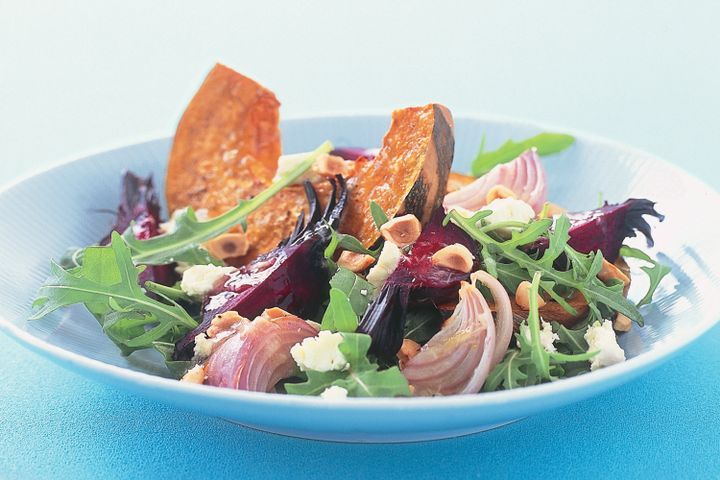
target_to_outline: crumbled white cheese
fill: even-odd
[[[397,267],[401,257],[401,251],[394,243],[387,241],[384,244],[376,264],[369,270],[366,281],[375,286],[378,292],[380,288]]]
[[[492,210],[491,214],[483,219],[488,224],[495,224],[510,221],[524,223],[529,223],[535,217],[535,213],[531,206],[524,201],[512,198],[499,198],[494,200],[484,207],[483,210]],[[497,234],[510,236],[512,229],[508,228],[502,228],[497,230]]]
[[[345,388],[333,385],[324,390],[320,395],[321,398],[328,400],[342,400],[347,398],[349,392]]]
[[[207,337],[205,333],[202,333],[195,336],[194,356],[199,360],[203,360],[210,356],[212,349],[216,342],[216,339],[212,339]]]
[[[621,347],[617,344],[617,338],[612,326],[612,322],[605,319],[602,323],[598,321],[594,322],[588,329],[584,336],[588,344],[588,351],[595,351],[600,352],[591,359],[591,371],[604,367],[619,363],[625,360],[625,354]]]
[[[233,267],[221,267],[213,265],[194,265],[183,272],[181,284],[181,289],[188,295],[195,298],[201,298],[211,291],[216,283],[219,279],[235,270]]]
[[[343,336],[339,333],[332,333],[326,330],[319,331],[318,337],[310,337],[305,339],[300,343],[296,344],[291,348],[290,353],[302,372],[309,370],[320,372],[325,372],[335,370],[346,370],[350,365],[338,347],[343,340]]]
[[[176,209],[171,215],[168,221],[160,223],[159,228],[160,232],[164,234],[168,234],[172,233],[177,229],[176,220],[179,214],[183,213],[187,208],[183,208],[181,209]],[[208,220],[209,216],[208,209],[202,208],[195,210],[196,219],[200,221],[204,221]]]
[[[554,341],[559,340],[559,335],[553,332],[551,324],[541,320],[540,341],[547,352],[556,352],[557,350],[554,344]],[[524,323],[520,326],[521,333],[527,342],[531,342],[531,333],[528,325]]]

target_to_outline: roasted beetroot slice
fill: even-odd
[[[202,323],[177,343],[174,358],[179,360],[191,357],[195,336],[206,331],[214,317],[218,314],[229,311],[236,311],[242,316],[252,319],[259,315],[267,308],[278,307],[302,318],[312,318],[328,295],[329,272],[323,254],[331,236],[330,226],[336,229],[347,200],[347,193],[344,179],[338,175],[337,181],[331,181],[332,193],[325,210],[321,210],[316,192],[309,182],[304,183],[310,208],[307,220],[301,215],[292,234],[273,250],[231,273],[221,281],[217,289],[206,298],[202,307]]]
[[[122,234],[132,224],[135,237],[142,240],[151,238],[159,234],[160,214],[160,206],[151,175],[146,178],[140,177],[129,171],[123,172],[121,200],[117,210],[116,222],[109,234],[101,240],[100,245],[109,245],[112,231]],[[171,285],[176,280],[173,268],[169,265],[147,267],[139,276],[139,281],[141,285],[148,281],[152,281],[166,285]]]
[[[655,203],[647,199],[629,199],[620,204],[606,204],[600,208],[586,211],[566,214],[572,223],[568,233],[570,237],[568,244],[581,253],[588,253],[599,250],[608,261],[615,262],[619,254],[619,250],[624,240],[629,237],[635,237],[637,230],[646,237],[647,243],[650,248],[654,244],[651,233],[651,227],[643,216],[650,215],[663,221],[664,217],[654,209]],[[534,245],[543,251],[547,246],[547,240],[543,239]]]
[[[373,339],[369,352],[383,359],[393,359],[402,345],[410,290],[407,286],[385,282],[376,300],[369,306],[358,327],[358,332],[368,334]]]
[[[360,322],[359,331],[369,334],[373,339],[371,352],[385,359],[393,358],[401,345],[406,312],[409,305],[440,305],[447,302],[456,301],[460,282],[469,278],[468,274],[432,264],[431,258],[434,253],[446,246],[458,243],[465,246],[478,258],[477,245],[467,234],[454,224],[442,225],[444,214],[441,207],[435,212],[408,254],[401,258],[397,268],[387,280],[376,300],[370,306]]]

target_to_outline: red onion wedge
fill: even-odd
[[[493,187],[501,185],[509,189],[521,200],[529,204],[537,214],[541,211],[546,200],[547,192],[546,177],[545,172],[539,157],[535,149],[529,149],[512,161],[495,167],[489,172],[468,185],[446,195],[443,204],[446,212],[459,207],[474,211],[478,211],[487,204],[487,195]]]
[[[277,308],[267,310],[252,322],[245,324],[215,346],[205,365],[206,385],[253,391],[270,392],[279,381],[292,375],[297,367],[290,353],[291,347],[306,338],[316,336],[319,331],[315,325]]]
[[[477,393],[482,387],[488,375],[502,358],[507,350],[512,332],[512,315],[509,297],[499,282],[485,272],[479,271],[471,275],[471,283],[462,282],[459,293],[460,300],[451,317],[445,322],[441,331],[428,341],[416,355],[407,361],[402,371],[412,388],[414,395],[448,395],[468,393]],[[474,285],[476,280],[489,287],[498,307],[497,319],[493,319],[492,313],[484,297]]]

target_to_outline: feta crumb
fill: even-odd
[[[374,286],[376,286],[377,292],[387,279],[397,267],[401,257],[401,251],[394,243],[387,241],[384,244],[376,264],[369,270],[367,277],[367,281]]]
[[[349,392],[345,388],[333,385],[325,389],[320,395],[321,398],[328,400],[342,400],[347,398]]]
[[[176,209],[171,215],[168,221],[159,224],[159,228],[160,232],[164,234],[168,234],[172,233],[177,229],[176,220],[178,215],[186,210],[186,208],[182,208],[180,209]],[[209,216],[208,209],[202,208],[195,210],[196,218],[200,221],[204,221],[208,220]]]
[[[207,337],[205,333],[201,333],[195,336],[194,356],[199,360],[203,360],[210,356],[212,349],[216,342],[216,340]]]
[[[524,201],[512,198],[499,198],[494,200],[484,207],[483,210],[491,210],[492,212],[489,216],[485,217],[484,221],[489,224],[511,221],[524,223],[528,223],[535,217],[535,213],[531,206]],[[497,229],[498,234],[503,235],[510,235],[513,229],[509,228]]]
[[[310,370],[320,372],[324,372],[336,370],[340,371],[349,368],[349,364],[344,356],[338,347],[343,340],[343,336],[339,333],[332,333],[326,330],[319,332],[317,337],[309,337],[305,339],[300,343],[295,344],[290,351],[293,358],[302,371]]]
[[[201,298],[211,291],[216,283],[219,279],[235,270],[233,267],[221,267],[213,265],[194,265],[183,272],[181,284],[181,289],[188,295],[195,298]]]
[[[591,359],[591,371],[604,367],[619,363],[625,360],[625,354],[622,348],[618,345],[616,335],[612,327],[612,322],[608,320],[604,320],[601,324],[599,321],[594,322],[588,329],[584,336],[589,346],[587,351],[596,351],[600,352]]]
[[[542,320],[541,319],[540,342],[547,352],[556,352],[557,350],[554,344],[554,341],[559,340],[559,335],[553,332],[551,324]],[[531,342],[531,333],[528,325],[524,323],[520,326],[521,333],[528,342]]]

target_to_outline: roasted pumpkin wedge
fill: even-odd
[[[308,211],[306,194],[302,185],[292,185],[282,190],[264,204],[247,218],[247,229],[246,233],[249,247],[246,254],[241,257],[232,258],[225,261],[236,266],[245,265],[264,253],[268,252],[278,246],[279,243],[290,235],[297,222],[299,216],[304,213],[307,219]],[[313,184],[322,208],[325,208],[331,192],[330,184],[324,180]]]
[[[235,206],[239,200],[253,197],[269,184],[275,172],[281,151],[281,144],[279,126],[279,103],[274,94],[254,81],[223,65],[217,64],[208,75],[186,109],[179,123],[169,158],[165,192],[170,211],[188,206],[208,209],[210,216],[216,216]]]
[[[383,140],[382,148],[374,159],[364,161],[358,165],[355,178],[349,182],[349,201],[340,230],[356,237],[366,246],[373,245],[380,236],[370,214],[370,202],[375,201],[391,219],[394,215],[413,214],[424,224],[429,220],[434,210],[441,205],[446,189],[454,151],[453,121],[448,108],[438,104],[429,104],[424,106],[400,109],[393,112],[391,125]]]

